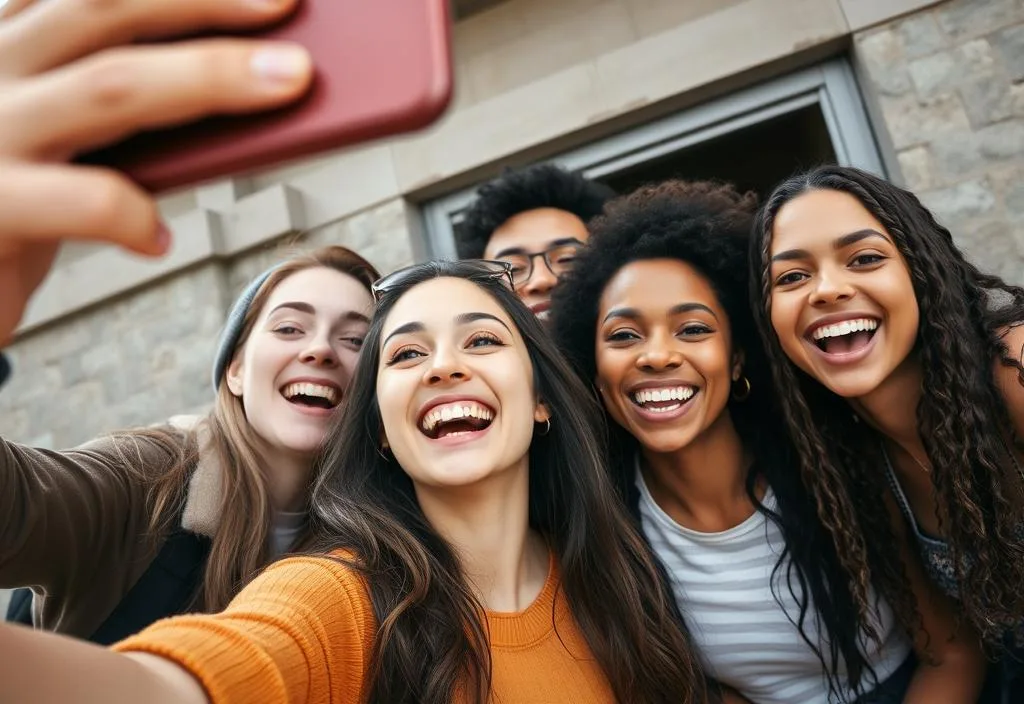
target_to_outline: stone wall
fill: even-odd
[[[1024,282],[1024,3],[1020,0],[951,0],[855,36],[855,53],[864,70],[867,91],[873,93],[906,186],[915,191],[951,231],[962,248],[978,265],[1019,284]]]
[[[314,230],[283,247],[279,245],[252,252],[228,262],[207,264],[175,275],[126,296],[26,334],[7,348],[15,371],[0,395],[0,438],[51,448],[67,448],[103,432],[156,422],[174,414],[201,411],[211,403],[210,370],[216,340],[227,311],[238,291],[257,273],[295,247],[342,244],[358,251],[384,272],[413,261],[405,202],[398,199]]]

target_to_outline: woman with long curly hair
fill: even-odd
[[[222,614],[180,617],[160,622],[110,652],[54,636],[0,627],[0,699],[39,702],[320,702],[448,704],[453,701],[697,704],[705,700],[702,677],[653,560],[609,485],[598,429],[601,414],[535,317],[513,292],[511,268],[498,262],[439,262],[398,271],[374,285],[378,303],[340,425],[331,433],[311,507],[317,538],[306,556],[283,559],[251,583]],[[44,677],[56,668],[75,676]]]
[[[829,535],[817,517],[814,497],[802,486],[792,447],[776,409],[765,357],[748,305],[747,255],[756,199],[724,184],[670,181],[642,188],[608,204],[604,215],[592,223],[591,240],[555,293],[553,331],[585,379],[595,384],[610,421],[613,476],[663,565],[709,675],[747,699],[761,703],[888,702],[916,701],[973,702],[985,668],[975,643],[968,639],[951,640],[952,617],[938,600],[923,614],[931,640],[917,638],[918,659],[911,653],[911,639],[884,601],[860,610]],[[918,581],[924,593],[931,591],[922,574]]]
[[[877,585],[901,613],[914,614],[915,599],[904,578],[906,552],[919,553],[932,580],[959,602],[966,620],[992,645],[1021,640],[1024,617],[1024,457],[1021,440],[1024,435],[1024,290],[978,270],[962,256],[951,236],[913,194],[871,174],[852,168],[824,166],[787,181],[774,190],[758,217],[750,256],[755,315],[768,345],[780,407],[796,441],[803,479],[817,500],[819,516],[832,535],[840,561],[855,579],[852,588],[860,609],[868,606],[870,584]]]

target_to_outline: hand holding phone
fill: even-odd
[[[452,95],[452,71],[450,53],[449,0],[303,0],[287,18],[261,36],[301,44],[312,54],[316,74],[310,91],[296,102],[277,110],[249,115],[217,116],[178,128],[144,133],[101,152],[84,156],[84,160],[118,168],[151,191],[158,192],[230,174],[242,173],[350,144],[420,128],[432,123],[446,108]]]
[[[118,140],[139,130],[177,124],[211,114],[245,113],[277,107],[301,96],[311,86],[312,68],[308,52],[299,46],[249,39],[204,39],[156,45],[130,45],[134,40],[199,32],[214,27],[244,30],[282,19],[294,9],[296,0],[124,0],[106,3],[71,0],[13,0],[0,21],[0,158],[5,176],[0,181],[0,345],[15,331],[29,298],[47,273],[62,239],[108,241],[145,254],[161,254],[170,244],[151,196],[129,179],[113,169],[70,164],[69,160],[82,151]]]

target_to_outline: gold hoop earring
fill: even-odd
[[[751,390],[751,384],[748,378],[744,375],[737,381],[744,387],[739,392],[734,385],[731,395],[734,401],[741,402],[745,401],[749,397]]]

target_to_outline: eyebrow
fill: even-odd
[[[866,228],[842,236],[837,238],[833,241],[833,249],[838,250],[842,249],[862,240],[872,237],[877,237],[891,243],[890,239],[883,234],[871,228]],[[771,257],[771,262],[782,261],[788,261],[809,258],[810,254],[807,250],[801,249],[793,249],[781,252]]]
[[[512,331],[506,323],[496,316],[485,312],[471,312],[458,315],[455,319],[456,324],[460,326],[470,324],[482,320],[490,320],[501,324],[511,335]]]
[[[511,334],[512,332],[508,325],[495,315],[483,312],[471,312],[458,315],[453,319],[458,327],[482,320],[490,320],[499,323]],[[381,348],[385,347],[390,339],[398,335],[422,332],[426,329],[422,322],[414,321],[402,325],[395,329],[386,337],[381,345]]]
[[[676,305],[670,309],[669,314],[674,315],[696,311],[703,311],[709,314],[717,321],[718,317],[712,309],[704,304],[693,302],[689,302]],[[606,322],[611,319],[616,317],[636,320],[642,318],[641,314],[636,308],[623,308],[612,309],[605,317],[602,322]]]
[[[289,309],[308,314],[315,315],[316,311],[315,307],[308,303],[304,302],[284,302],[275,307],[267,316],[269,318],[280,310],[285,309]],[[370,318],[366,315],[357,311],[347,311],[341,316],[341,320],[348,322],[359,322],[370,323]]]
[[[578,238],[568,237],[555,240],[548,243],[543,247],[542,252],[555,247],[579,242]],[[522,254],[526,254],[527,250],[523,247],[512,247],[501,250],[493,256],[496,258],[511,255]]]

